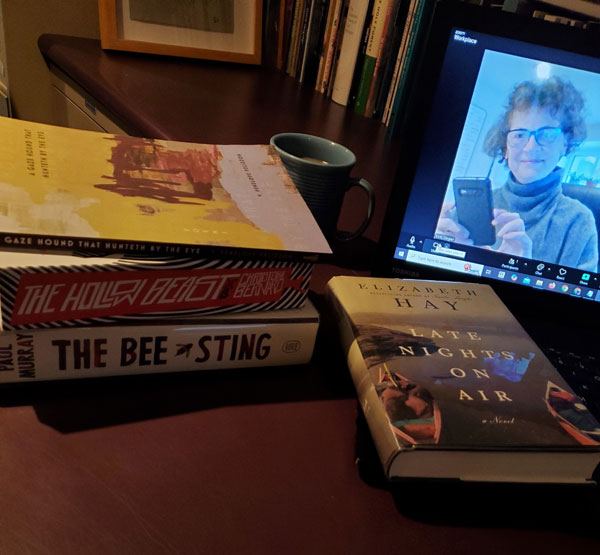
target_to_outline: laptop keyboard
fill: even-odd
[[[582,398],[590,411],[599,422],[600,420],[600,357],[593,355],[582,355],[571,352],[563,351],[554,347],[548,347],[543,349],[546,355],[577,395]]]

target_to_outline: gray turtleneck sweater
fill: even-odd
[[[594,217],[590,209],[577,200],[563,194],[561,182],[561,169],[557,168],[545,178],[528,184],[521,184],[515,181],[511,172],[506,184],[494,192],[494,207],[518,213],[524,222],[526,232],[533,244],[532,258],[543,261],[593,272],[598,272],[598,234]]]

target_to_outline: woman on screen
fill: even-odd
[[[493,191],[494,217],[492,224],[496,229],[497,242],[491,249],[504,253],[596,272],[598,264],[598,235],[593,213],[582,203],[562,193],[562,170],[558,165],[559,160],[579,146],[586,136],[586,129],[582,114],[584,103],[582,96],[570,83],[557,77],[552,77],[542,82],[527,81],[517,85],[509,96],[505,112],[487,134],[484,145],[486,153],[493,157],[499,157],[508,166],[509,174],[506,184]],[[468,231],[455,220],[452,214],[453,203],[445,204],[440,215],[437,232],[454,236],[457,242],[472,244]]]

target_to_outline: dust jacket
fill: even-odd
[[[0,333],[0,384],[20,383],[142,374],[231,369],[298,365],[308,363],[312,356],[319,324],[319,313],[308,299],[303,307],[294,309],[167,319],[153,323],[105,325],[83,327],[6,331]]]
[[[141,324],[176,316],[197,316],[235,312],[251,312],[302,307],[307,298],[313,266],[312,262],[301,260],[244,260],[210,257],[183,258],[173,257],[154,258],[134,257],[124,258],[75,256],[7,251],[0,255],[0,329],[6,330],[136,323]]]
[[[338,276],[328,282],[328,295],[339,322],[341,340],[361,406],[388,479],[409,478],[528,483],[594,483],[593,473],[600,462],[600,425],[549,362],[490,286],[481,284]]]
[[[115,135],[60,127],[0,117],[0,249],[7,249],[91,255],[95,256],[126,255],[195,257],[210,255],[245,257],[313,257],[331,252],[326,240],[276,154],[269,145],[207,145]]]

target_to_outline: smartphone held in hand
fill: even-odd
[[[491,187],[491,181],[487,178],[455,178],[453,182],[456,210],[458,222],[468,230],[474,245],[491,245],[495,243],[496,239],[495,229],[491,222],[493,218],[493,205]]]

